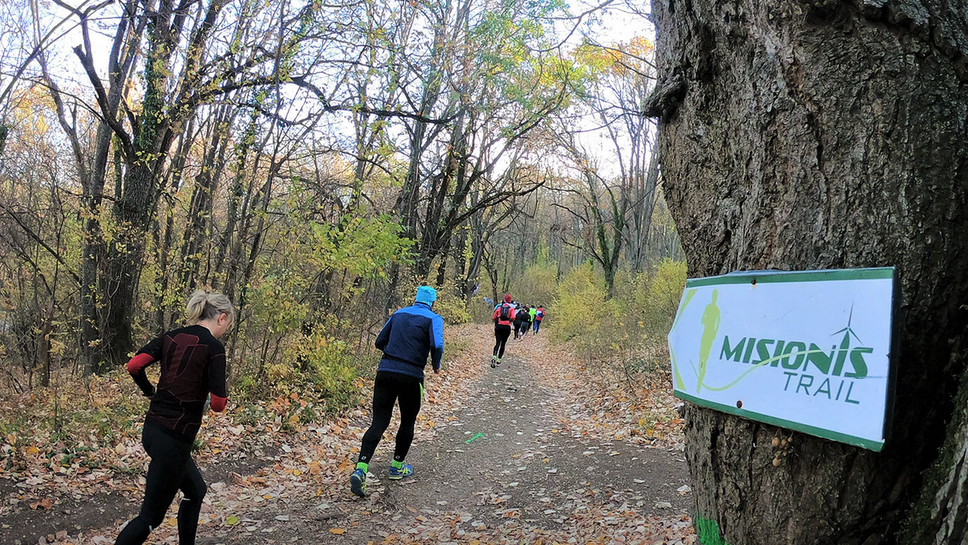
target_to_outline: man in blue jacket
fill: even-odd
[[[352,493],[361,497],[365,496],[368,465],[375,450],[391,419],[394,402],[399,399],[401,422],[397,433],[393,460],[389,470],[389,479],[398,480],[413,474],[413,466],[404,462],[414,436],[414,427],[423,397],[424,370],[429,354],[434,372],[440,372],[444,347],[442,318],[431,310],[437,297],[436,291],[428,286],[419,286],[413,305],[394,312],[376,339],[375,346],[384,353],[378,368],[374,385],[373,402],[373,420],[363,439],[357,466],[350,479]]]

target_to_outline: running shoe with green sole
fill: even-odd
[[[389,471],[389,479],[394,480],[399,480],[409,476],[413,475],[414,471],[410,464],[403,464],[401,468],[397,469],[391,465]]]
[[[361,469],[356,469],[350,476],[351,489],[352,493],[360,497],[365,497],[366,493],[366,473]]]

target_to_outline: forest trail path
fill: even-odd
[[[381,462],[375,464],[382,491],[375,501],[353,502],[341,523],[347,543],[382,542],[393,536],[404,542],[507,542],[566,541],[572,537],[582,544],[604,536],[630,543],[664,542],[664,530],[681,528],[661,521],[663,517],[681,521],[690,506],[690,498],[676,491],[688,478],[683,455],[662,449],[643,448],[617,441],[589,441],[562,430],[558,419],[573,402],[567,390],[558,388],[540,369],[555,362],[542,362],[536,357],[544,352],[545,338],[530,338],[512,343],[502,365],[492,370],[486,366],[487,355],[479,358],[482,376],[470,398],[444,423],[437,424],[437,438],[417,445],[410,459],[417,472],[411,482],[388,482]],[[382,457],[386,461],[392,452],[387,444]]]
[[[309,429],[302,438],[285,445],[259,471],[212,484],[204,505],[198,543],[234,545],[290,543],[600,543],[692,543],[694,539],[687,514],[691,504],[685,460],[680,448],[629,440],[620,432],[594,433],[601,426],[594,416],[594,396],[581,396],[584,378],[559,360],[545,335],[509,342],[503,364],[494,370],[487,365],[493,340],[488,327],[465,328],[472,337],[458,358],[439,376],[427,376],[428,400],[420,415],[416,440],[407,461],[415,467],[415,476],[402,481],[388,481],[386,473],[398,420],[394,419],[371,464],[367,498],[357,498],[349,493],[348,479],[362,434],[368,425],[369,411],[359,412],[344,421]],[[113,543],[120,520],[110,527],[55,543]],[[149,538],[149,543],[177,543],[173,518]],[[140,496],[129,500],[130,515],[135,514]]]

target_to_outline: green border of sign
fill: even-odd
[[[853,280],[888,279],[894,278],[894,267],[883,267],[881,268],[873,268],[841,270],[799,271],[744,271],[718,276],[692,279],[688,279],[686,283],[687,288],[701,287],[715,285],[751,283],[754,278],[757,282],[768,283],[803,282],[824,281]]]
[[[741,417],[754,420],[831,440],[865,448],[874,451],[881,451],[885,441],[875,441],[836,432],[817,427],[791,421],[710,401],[676,390],[674,396],[698,405]]]
[[[806,271],[739,271],[725,275],[686,280],[686,289],[717,285],[769,283],[779,283],[889,279],[893,281],[891,328],[891,339],[886,397],[884,426],[882,430],[883,439],[879,441],[862,438],[825,429],[706,400],[681,391],[677,383],[673,389],[675,397],[698,405],[741,417],[797,431],[811,435],[880,452],[892,429],[894,401],[896,388],[896,371],[894,361],[899,339],[898,325],[894,317],[899,299],[899,284],[894,267],[878,267],[874,268]],[[682,309],[677,310],[676,323]],[[674,358],[670,345],[670,356]]]

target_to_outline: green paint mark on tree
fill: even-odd
[[[695,519],[695,526],[699,540],[702,545],[729,545],[721,536],[717,521],[697,516]]]

